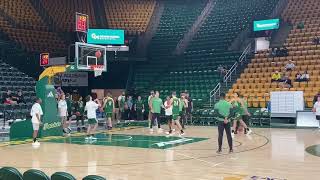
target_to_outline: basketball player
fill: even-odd
[[[62,94],[58,103],[58,109],[59,115],[61,120],[63,133],[68,134],[70,134],[70,130],[67,128],[69,127],[68,120],[68,108],[67,103],[65,99],[65,95],[63,94]]]
[[[320,96],[317,96],[317,100],[314,104],[312,111],[315,113],[316,117],[316,118],[319,122],[319,126],[318,127],[320,131]]]
[[[144,108],[144,104],[142,100],[141,96],[138,96],[137,100],[134,106],[135,108],[137,119],[138,120],[144,120],[144,113],[145,109]]]
[[[229,153],[232,153],[233,151],[232,139],[231,132],[231,125],[229,115],[230,115],[230,111],[232,107],[231,103],[225,100],[225,94],[223,93],[221,93],[220,98],[220,100],[216,103],[214,107],[217,119],[219,121],[218,124],[218,148],[217,153],[221,153],[222,151],[222,145],[224,129],[226,132],[229,148]]]
[[[160,119],[161,108],[164,108],[162,100],[159,97],[159,93],[157,90],[154,97],[150,99],[150,103],[149,105],[151,109],[150,110],[152,114],[151,122],[150,127],[150,132],[153,132],[153,124],[154,126],[156,119],[157,121],[158,129],[158,133],[162,132],[161,126]]]
[[[186,115],[186,110],[188,107],[188,100],[186,98],[185,93],[181,93],[181,96],[179,105],[180,115],[179,115],[180,117],[182,129],[185,129]]]
[[[231,105],[232,103],[235,112],[232,131],[232,136],[234,139],[234,135],[237,134],[238,129],[237,126],[237,124],[238,120],[240,124],[245,128],[245,132],[244,133],[248,135],[252,132],[248,127],[244,121],[243,122],[243,117],[247,119],[248,119],[249,114],[250,115],[247,108],[247,104],[242,97],[241,99],[240,96],[238,93],[234,93],[234,96],[232,100],[231,101]]]
[[[40,144],[37,140],[38,133],[41,122],[41,117],[43,114],[43,112],[40,103],[41,105],[42,101],[40,98],[37,98],[36,102],[33,105],[31,109],[30,115],[32,116],[32,120],[31,118],[33,129],[33,141],[32,145],[35,146],[39,146]]]
[[[148,120],[149,126],[148,126],[149,128],[151,124],[152,114],[150,104],[151,104],[151,100],[154,96],[154,91],[152,91],[154,90],[150,91],[150,95],[148,97],[148,103],[149,107]]]
[[[184,100],[182,100],[176,97],[176,92],[172,92],[172,97],[170,101],[170,104],[172,104],[172,118],[177,127],[177,128],[180,132],[179,136],[185,135],[182,127],[180,123],[181,115],[181,110],[180,112],[181,106],[181,104],[184,103]],[[170,128],[169,133],[171,136],[172,132],[172,127],[168,127]],[[173,123],[168,124],[170,125],[173,126]]]
[[[169,132],[166,134],[171,134],[172,130],[173,123],[172,118],[172,108],[171,99],[168,95],[166,98],[166,101],[164,102],[165,112],[165,119],[167,120],[169,128]]]
[[[126,102],[125,96],[125,92],[123,91],[122,93],[118,98],[119,114],[118,124],[120,121],[120,120],[124,118],[125,100]]]
[[[107,124],[106,128],[109,130],[113,129],[112,128],[112,117],[114,110],[114,101],[112,97],[110,92],[108,92],[107,95],[107,97],[103,99],[104,104],[103,106],[105,114],[106,114],[107,120],[106,124]]]
[[[88,96],[87,96],[86,100],[87,102],[84,111],[87,112],[88,123],[87,136],[85,139],[88,140],[96,140],[98,139],[94,137],[95,131],[98,125],[98,122],[96,116],[96,110],[101,106],[99,100],[97,99],[94,100],[96,101],[92,101],[92,97],[90,95]]]
[[[80,96],[78,100],[78,101],[75,102],[75,111],[76,119],[77,131],[79,132],[82,130],[80,129],[85,129],[84,124],[84,119],[83,115],[84,107],[84,103],[82,97]],[[81,121],[81,127],[79,122],[79,121]]]

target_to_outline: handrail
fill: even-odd
[[[251,43],[249,43],[239,58],[239,63],[241,63],[245,58],[246,60],[246,55],[247,55],[251,48]]]
[[[236,61],[231,67],[223,78],[223,82],[226,82],[229,77],[231,77],[232,74],[236,69],[238,65],[238,64]]]
[[[215,101],[216,98],[217,92],[220,97],[221,82],[220,84],[219,82],[211,92],[210,90],[210,108],[212,105],[212,99],[213,97]]]

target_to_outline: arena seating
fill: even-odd
[[[318,1],[306,0],[302,1],[296,0],[291,0],[288,5],[282,16],[285,20],[292,23],[293,27],[284,45],[289,49],[289,56],[285,57],[279,57],[271,58],[268,51],[262,51],[256,54],[255,57],[241,76],[229,91],[228,95],[230,96],[234,92],[239,92],[248,98],[249,106],[254,107],[265,107],[267,102],[269,101],[269,92],[272,91],[286,90],[295,91],[297,90],[304,91],[304,95],[307,107],[312,107],[313,96],[320,90],[319,73],[320,75],[319,67],[320,68],[318,61],[320,57],[320,46],[312,43],[313,38],[320,35],[319,22],[318,18],[320,4]],[[297,67],[291,72],[286,72],[292,81],[293,87],[289,89],[280,88],[278,83],[271,83],[271,75],[276,71],[283,72],[285,64],[291,59]],[[296,72],[302,72],[307,70],[310,75],[310,81],[306,82],[294,82]],[[304,23],[304,28],[300,30],[297,26],[300,22]]]
[[[23,175],[15,168],[11,167],[2,167],[0,170],[0,180],[51,180],[73,180],[77,179],[70,174],[65,172],[57,172],[53,174],[52,174],[51,178],[43,172],[39,170],[34,169],[30,169],[24,172]],[[89,175],[85,177],[84,176],[83,180],[107,180],[104,177],[95,175]]]
[[[105,8],[106,16],[109,28],[125,29],[129,35],[139,35],[143,32],[145,32],[155,7],[156,1],[152,0],[105,0],[105,4],[106,4]]]
[[[148,50],[149,63],[145,63],[141,65],[136,67],[135,71],[134,84],[137,90],[146,90],[154,78],[158,77],[160,73],[164,71],[168,65],[178,59],[172,55],[172,53],[180,40],[181,40],[183,36],[191,26],[204,7],[205,4],[204,1],[193,1],[186,4],[185,1],[179,1],[167,0],[163,2],[165,6],[163,14],[160,20],[160,23],[157,31],[155,35],[152,39],[149,45]]]
[[[89,15],[89,26],[92,27],[96,27],[96,22],[95,18],[93,5],[92,0],[67,0],[69,1],[61,0],[42,0],[41,2],[43,6],[47,11],[50,16],[54,19],[55,23],[62,32],[70,32],[74,31],[75,23],[75,13],[77,12],[87,14]]]
[[[16,1],[4,0],[0,2],[0,11],[3,11],[6,17],[0,17],[0,28],[3,32],[7,34],[10,39],[14,41],[21,46],[26,50],[30,52],[44,52],[59,53],[66,52],[66,46],[63,40],[54,32],[49,32],[47,26],[40,17],[32,6],[28,0],[20,0]],[[14,22],[10,22],[10,20]]]
[[[23,93],[24,97],[26,103],[22,103],[17,105],[9,105],[0,103],[0,113],[4,113],[5,112],[6,119],[21,119],[25,118],[28,113],[29,115],[29,111],[35,99],[35,81],[30,77],[23,73],[18,71],[16,68],[12,67],[7,64],[0,61],[0,83],[1,81],[0,90],[0,98],[2,101],[2,95],[7,91],[5,90],[10,90],[15,94],[17,91],[22,90],[22,95]]]
[[[213,10],[188,47],[183,57],[182,62],[172,67],[168,70],[170,73],[163,74],[160,82],[160,86],[156,86],[156,87],[165,91],[175,90],[179,91],[184,90],[189,90],[192,97],[200,102],[208,100],[209,92],[214,88],[221,78],[220,74],[217,70],[218,66],[222,65],[229,68],[239,59],[240,52],[233,52],[227,50],[236,36],[243,30],[250,26],[250,24],[254,18],[265,17],[271,13],[277,1],[278,0],[269,1],[265,0],[253,1],[243,0],[239,1],[232,0],[234,1],[218,1]]]

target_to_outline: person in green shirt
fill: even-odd
[[[138,96],[137,100],[135,104],[135,109],[137,117],[137,120],[143,120],[143,114],[145,110],[144,109],[144,103],[141,98],[141,96]]]
[[[153,98],[151,98],[149,106],[150,106],[150,110],[152,114],[152,117],[150,127],[150,132],[153,132],[153,125],[154,125],[156,120],[157,120],[158,128],[158,132],[161,132],[162,130],[160,124],[160,118],[161,108],[164,108],[163,104],[162,99],[159,98],[159,92],[157,91],[156,90],[155,95]]]
[[[186,119],[186,110],[188,107],[188,99],[187,101],[185,93],[181,93],[181,97],[180,100],[181,102],[179,108],[180,112],[180,116],[181,124],[182,128],[185,129]]]
[[[231,102],[233,106],[235,112],[232,131],[232,136],[233,138],[235,133],[236,135],[238,131],[238,121],[245,129],[245,134],[249,135],[252,131],[251,131],[243,120],[248,120],[250,114],[248,111],[247,107],[247,103],[241,95],[237,93],[235,93],[233,98]]]
[[[106,124],[107,124],[106,128],[109,130],[113,129],[112,128],[112,118],[114,110],[114,101],[110,92],[108,92],[106,97],[104,98],[103,103],[104,101],[103,108],[107,118],[107,120]]]
[[[169,104],[172,105],[172,120],[175,122],[169,123],[169,135],[172,135],[172,127],[174,123],[175,123],[177,127],[180,132],[179,136],[185,135],[182,127],[180,123],[180,121],[181,115],[180,117],[181,109],[181,104],[185,102],[181,101],[182,100],[176,97],[176,92],[172,92],[172,97]]]
[[[222,151],[222,145],[224,129],[226,132],[229,148],[229,153],[231,153],[233,152],[233,148],[232,141],[230,120],[229,115],[230,117],[230,111],[232,107],[231,103],[225,100],[225,94],[221,92],[220,99],[214,106],[216,117],[216,118],[219,122],[218,123],[218,148],[217,153],[221,153]]]

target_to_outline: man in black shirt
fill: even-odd
[[[193,103],[191,98],[190,97],[190,96],[188,92],[186,92],[186,98],[188,102],[188,106],[186,110],[186,112],[187,122],[189,119],[191,123],[193,122],[192,119]]]

